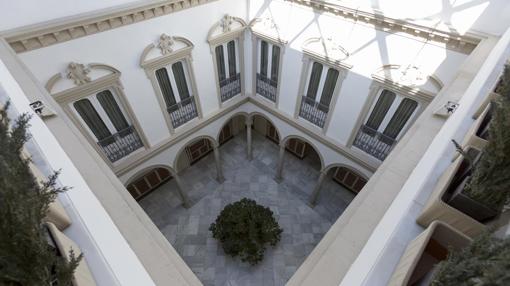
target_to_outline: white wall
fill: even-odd
[[[466,55],[431,44],[425,44],[404,34],[389,34],[361,24],[357,24],[339,17],[315,13],[305,7],[278,0],[273,1],[253,0],[247,2],[235,0],[221,0],[160,17],[40,49],[18,54],[22,60],[41,83],[45,84],[49,78],[56,73],[63,72],[70,61],[85,63],[104,63],[119,69],[122,74],[121,79],[127,99],[134,111],[151,146],[171,138],[152,86],[144,71],[139,65],[140,56],[143,50],[148,44],[156,42],[161,33],[182,36],[192,41],[195,46],[192,53],[194,70],[196,78],[201,107],[205,118],[219,109],[214,74],[213,60],[209,45],[206,40],[209,29],[226,13],[249,20],[255,17],[272,17],[279,27],[283,38],[289,41],[284,50],[279,106],[280,112],[293,116],[297,101],[299,82],[302,66],[302,45],[305,40],[316,36],[332,37],[350,53],[347,62],[353,66],[348,73],[338,94],[338,98],[326,136],[338,144],[345,146],[367,97],[371,81],[371,74],[385,64],[407,65],[411,64],[418,65],[425,74],[435,74],[446,86],[456,76],[458,68],[464,62]],[[248,31],[245,37],[245,84],[247,94],[252,94],[251,73],[252,61],[251,38]],[[307,128],[316,129],[310,124],[304,124]]]
[[[343,164],[349,166],[368,177],[372,175],[371,171],[356,163],[314,139],[296,128],[291,126],[284,121],[255,105],[251,103],[241,105],[238,109],[226,114],[197,131],[183,140],[168,148],[119,177],[122,182],[125,183],[138,176],[140,171],[156,165],[164,165],[171,168],[178,166],[178,156],[187,144],[196,140],[197,138],[205,136],[214,138],[218,138],[218,135],[221,129],[228,120],[240,114],[261,115],[270,120],[278,131],[281,140],[291,135],[296,135],[311,143],[316,151],[318,152],[324,161],[324,167],[334,164]]]
[[[344,20],[340,17],[314,13],[310,9],[280,1],[267,2],[262,0],[252,0],[249,8],[250,18],[258,17],[262,18],[271,17],[279,27],[282,38],[289,41],[284,53],[280,94],[279,108],[289,115],[293,116],[298,95],[299,82],[302,66],[302,48],[303,42],[310,38],[320,36],[333,38],[351,54],[346,62],[353,65],[342,85],[327,135],[345,145],[369,93],[369,87],[372,81],[371,74],[384,65],[393,64],[406,66],[410,64],[414,64],[420,67],[424,74],[435,74],[446,86],[455,76],[458,68],[465,60],[467,55],[445,49],[439,46],[431,44],[426,44],[402,34],[391,34],[376,30],[371,27]]]
[[[195,46],[192,52],[193,64],[202,110],[205,116],[219,108],[217,98],[212,55],[207,40],[207,34],[210,28],[226,13],[244,18],[245,7],[242,2],[234,0],[223,0],[187,9],[164,16],[100,33],[41,49],[31,51],[18,55],[41,83],[45,84],[52,75],[64,71],[67,65],[71,61],[87,64],[92,63],[104,63],[112,66],[120,70],[122,74],[121,79],[127,99],[131,105],[148,139],[150,145],[154,145],[170,136],[169,132],[152,86],[143,69],[139,65],[140,56],[146,46],[157,41],[161,34],[165,33],[171,36],[181,36],[190,40]]]

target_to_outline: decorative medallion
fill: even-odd
[[[261,19],[261,23],[264,28],[270,30],[278,30],[278,26],[277,25],[274,21],[273,18],[269,17],[266,17]]]
[[[157,46],[161,51],[162,55],[166,55],[172,53],[173,51],[173,47],[174,43],[175,43],[173,38],[165,34],[162,34],[160,37],[159,42]]]
[[[425,83],[426,78],[418,67],[414,65],[409,65],[406,67],[401,69],[399,82],[405,85],[411,86],[416,85],[420,85]]]
[[[222,29],[223,33],[225,33],[231,31],[231,26],[233,22],[233,17],[227,14],[225,14],[223,18],[220,21],[220,26]]]
[[[340,45],[338,41],[335,40],[331,37],[329,37],[324,40],[324,43],[327,55],[337,59],[340,60],[344,60],[349,57],[349,53]]]
[[[90,69],[86,67],[82,64],[74,63],[76,62],[71,62],[68,66],[66,76],[67,74],[67,78],[73,80],[76,85],[81,85],[87,83],[91,81],[90,77],[88,75],[90,71]]]

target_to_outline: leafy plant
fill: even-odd
[[[7,114],[8,103],[4,108],[0,110],[0,285],[9,285],[37,286],[44,285],[71,285],[72,275],[82,256],[75,257],[74,253],[64,254],[69,256],[71,262],[67,262],[63,256],[59,256],[48,244],[47,231],[43,221],[51,202],[55,200],[57,193],[65,191],[67,189],[56,187],[57,172],[50,176],[46,182],[38,183],[29,169],[30,160],[22,157],[21,152],[24,145],[30,137],[26,130],[30,117],[26,115],[19,116],[12,126]]]
[[[457,252],[450,250],[448,258],[438,265],[438,270],[431,284],[433,286],[445,286],[450,285],[463,286],[486,285],[497,286],[510,285],[510,238],[502,239],[492,237],[488,231],[475,239],[469,246],[462,250]]]
[[[220,241],[225,252],[234,257],[239,255],[242,261],[254,265],[263,260],[266,243],[274,246],[280,241],[282,230],[275,219],[272,212],[269,208],[259,205],[253,200],[244,198],[239,201],[229,204],[224,208],[214,223],[212,223],[209,229],[213,233],[213,237]]]
[[[469,197],[499,212],[509,200],[510,196],[510,69],[506,67],[498,88],[497,90],[502,93],[500,98],[491,103],[494,105],[492,119],[490,123],[488,144],[481,153],[479,160],[472,165],[472,174],[463,191]],[[461,152],[472,164],[474,160],[461,151]],[[460,146],[456,145],[458,150]]]

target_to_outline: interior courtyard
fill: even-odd
[[[195,286],[380,286],[431,285],[453,253],[473,245],[487,230],[497,243],[510,238],[510,195],[494,209],[467,195],[478,163],[495,145],[496,131],[506,98],[510,96],[510,4],[505,0],[119,0],[102,1],[26,0],[0,3],[0,108],[11,121],[4,136],[13,137],[20,117],[30,116],[25,146],[17,151],[37,188],[43,188],[56,170],[55,188],[63,188],[44,209],[45,213],[37,226],[44,231],[51,249],[69,265],[73,265],[70,253],[83,254],[69,277],[71,286],[147,286],[172,285]],[[213,227],[228,208],[245,198],[254,200],[261,209],[268,209],[280,232],[274,245],[268,242],[268,220],[260,223],[260,215],[248,212],[250,219],[228,229],[250,233],[235,243],[215,234]],[[253,265],[240,254],[228,252],[240,245],[263,257]],[[504,151],[500,151],[493,174],[506,170]],[[0,258],[0,285],[8,276]],[[505,174],[500,174],[501,186],[508,186]],[[0,191],[0,208],[5,197]]]

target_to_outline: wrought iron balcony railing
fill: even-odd
[[[167,108],[169,114],[171,119],[173,128],[177,128],[182,125],[196,117],[198,117],[198,113],[196,105],[194,96],[191,96]]]
[[[220,91],[221,101],[224,102],[230,99],[236,95],[241,93],[241,78],[240,73],[239,73],[234,76],[221,81],[220,82]]]
[[[97,143],[112,163],[118,160],[143,147],[143,144],[136,130],[133,126],[130,126],[106,138],[101,140]]]
[[[256,93],[274,102],[276,101],[277,86],[277,82],[268,78],[264,76],[259,73],[257,73],[256,78]]]
[[[299,116],[305,119],[321,128],[324,127],[327,116],[329,110],[329,106],[324,105],[319,102],[316,102],[315,100],[305,96],[302,96],[302,99],[300,109]]]
[[[376,158],[382,161],[386,158],[389,153],[396,142],[396,140],[377,131],[365,125],[362,125],[354,141],[353,145]]]

